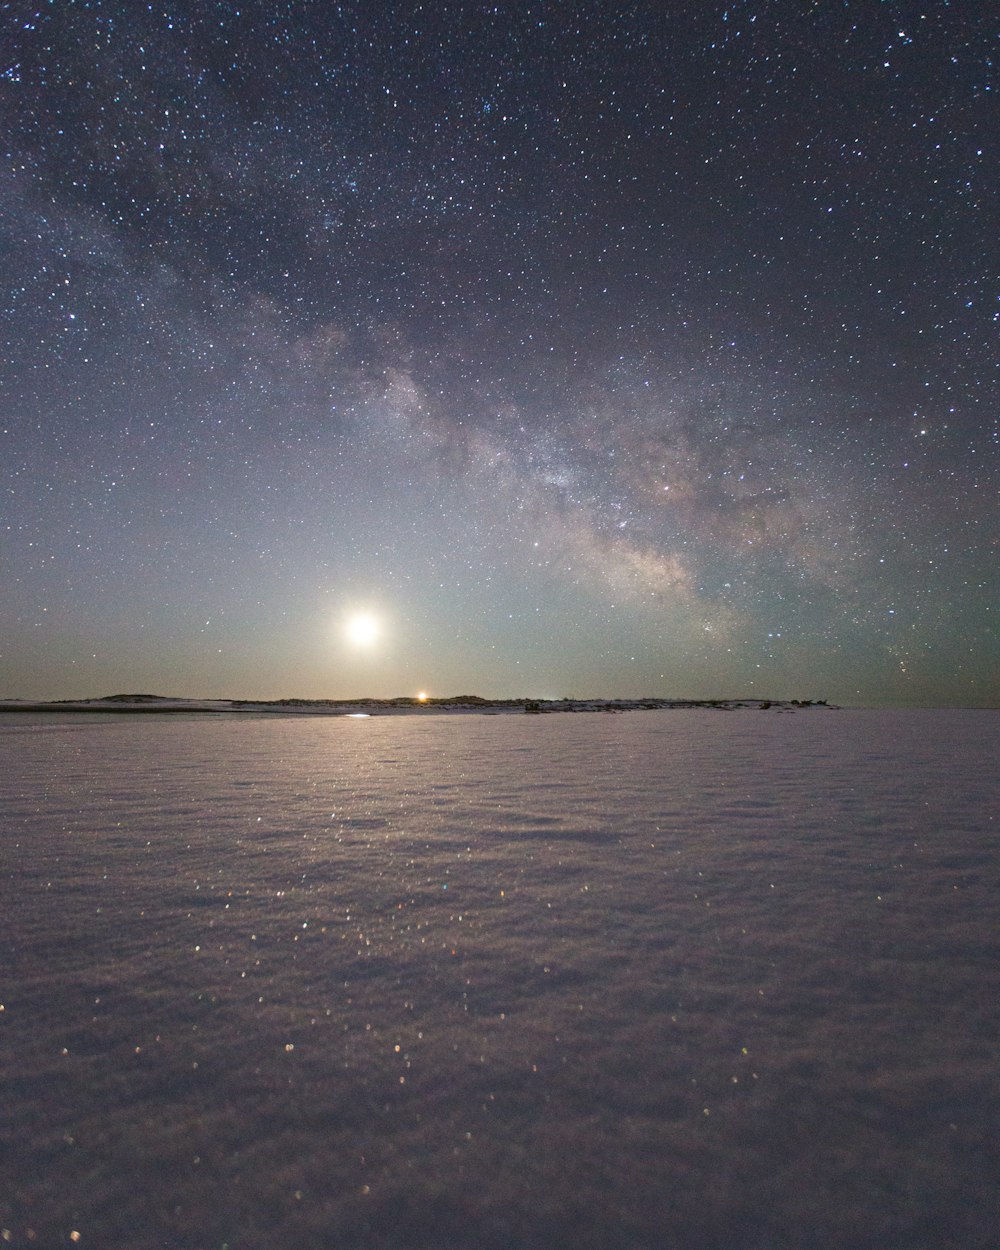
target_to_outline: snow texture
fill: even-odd
[[[984,1249],[995,1246],[998,981],[997,799],[1000,717],[989,712],[770,710],[448,718],[0,717],[3,977],[0,1227],[6,1245],[196,1250],[205,1248],[569,1250]]]

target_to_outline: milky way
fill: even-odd
[[[933,3],[528,5],[59,3],[9,6],[1,71],[3,289],[0,696],[65,697],[138,689],[189,695],[337,697],[415,693],[824,697],[847,702],[990,704],[1000,699],[1000,648],[996,637],[998,330],[996,23],[986,5]],[[359,655],[343,642],[342,621],[354,609],[378,616],[381,642]]]

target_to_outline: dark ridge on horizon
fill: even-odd
[[[526,713],[541,714],[553,712],[647,710],[693,708],[713,708],[723,710],[746,708],[788,710],[812,707],[831,707],[827,700],[771,699],[755,697],[702,699],[654,697],[628,698],[570,698],[548,699],[523,696],[491,699],[476,695],[437,697],[398,696],[391,698],[316,699],[290,698],[271,700],[256,699],[188,698],[141,693],[61,700],[0,700],[0,711],[23,712],[117,712],[122,714],[167,713],[224,714],[228,712],[311,710],[369,709],[373,711],[401,709],[523,709]]]
[[[108,702],[135,702],[171,700],[174,696],[164,696],[156,694],[143,693],[133,694],[123,694],[125,693],[108,696],[101,696],[99,701]],[[65,700],[66,703],[72,700]]]

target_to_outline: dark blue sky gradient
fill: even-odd
[[[996,598],[998,350],[996,15],[975,3],[485,4],[59,3],[8,6],[0,69],[2,332],[0,355],[0,695],[56,698],[130,691],[244,697],[434,694],[826,697],[841,702],[996,704],[1000,699]],[[382,635],[365,649],[344,638],[344,621],[357,610],[377,616]]]

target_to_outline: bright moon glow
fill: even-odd
[[[359,646],[371,646],[377,639],[381,631],[377,620],[369,614],[361,614],[351,617],[347,624],[347,636],[352,643]]]

